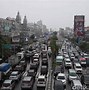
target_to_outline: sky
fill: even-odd
[[[85,26],[89,26],[89,0],[0,0],[0,18],[4,18],[9,17],[15,18],[18,11],[19,11],[22,19],[26,14],[27,18],[27,19],[29,23],[33,22],[37,22],[38,20],[42,20],[45,25],[49,28],[57,29],[62,28],[69,27],[73,28],[74,20],[74,15],[85,15]]]

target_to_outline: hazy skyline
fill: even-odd
[[[27,18],[27,19],[29,23],[33,22],[37,22],[38,20],[42,20],[43,22],[43,24],[47,25],[48,28],[57,28],[57,29],[61,27],[63,28],[68,27],[73,27],[74,19],[74,15],[85,15],[85,26],[89,26],[89,0],[0,0],[0,18],[4,18],[9,17],[15,18],[18,11],[19,11],[22,19],[26,14]]]

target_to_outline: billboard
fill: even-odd
[[[84,26],[85,16],[83,15],[77,15],[75,16],[74,17],[74,34],[77,38],[78,37],[82,36],[83,38],[84,34]]]

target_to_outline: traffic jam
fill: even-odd
[[[54,70],[53,70],[51,65],[52,61],[52,57],[50,53],[47,52],[51,52],[51,47],[50,47],[45,44],[41,44],[38,42],[37,42],[33,45],[29,46],[29,48],[25,49],[26,50],[22,49],[21,48],[21,52],[19,52],[15,55],[17,55],[19,59],[19,62],[14,66],[11,65],[11,64],[4,62],[5,63],[0,62],[0,90],[89,90],[89,54],[86,53],[81,51],[78,47],[71,43],[68,39],[64,39],[62,43],[61,47],[58,51],[58,54],[56,55],[55,62],[55,66]],[[18,88],[18,84],[19,86],[21,88]],[[51,72],[52,70],[52,73],[49,72]],[[20,82],[20,86],[19,84]]]
[[[19,59],[18,65],[17,63],[16,65],[12,67],[11,64],[4,62],[5,63],[0,63],[0,88],[1,86],[0,90],[17,90],[16,87],[17,84],[18,86],[19,82],[21,82],[20,86],[21,87],[17,89],[20,90],[47,90],[48,82],[47,84],[48,80],[48,58],[47,49],[47,45],[43,44],[41,46],[39,42],[35,43],[33,46],[29,46],[31,47],[25,50],[22,49],[22,51],[17,53],[17,55]],[[33,89],[35,83],[36,83],[36,87],[37,88]]]
[[[89,90],[89,54],[86,53],[81,51],[78,46],[76,46],[73,44],[67,39],[66,38],[63,42],[61,49],[60,48],[56,57],[56,66],[54,72],[54,90]]]

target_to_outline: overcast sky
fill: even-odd
[[[38,20],[42,20],[43,22],[43,24],[47,25],[48,28],[57,28],[57,29],[61,27],[64,27],[62,28],[69,26],[69,27],[73,27],[73,21],[74,15],[82,15],[80,14],[85,15],[85,26],[89,26],[89,0],[0,0],[0,18],[6,18],[7,16],[12,17],[14,17],[15,18],[18,11],[19,11],[22,19],[23,19],[24,15],[28,16],[27,17],[28,22],[37,22]]]

